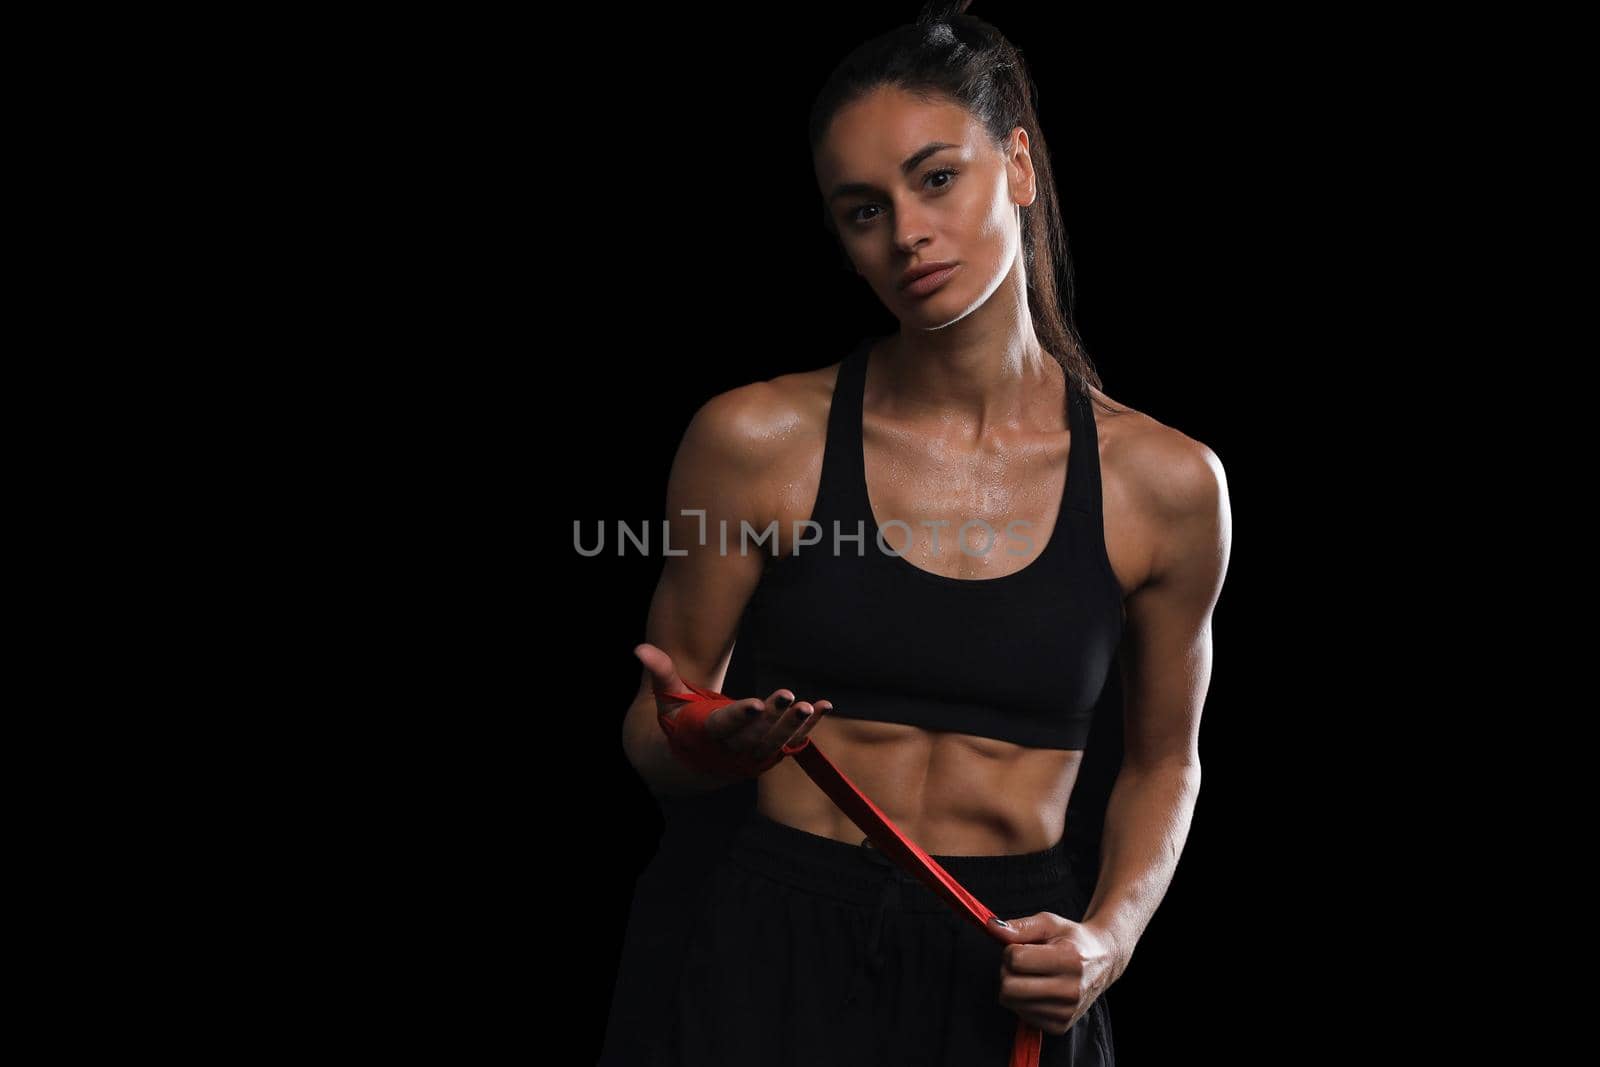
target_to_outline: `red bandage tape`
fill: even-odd
[[[727,749],[706,733],[706,720],[716,709],[735,702],[734,698],[685,682],[691,693],[672,693],[656,685],[652,687],[657,697],[688,702],[671,718],[658,710],[658,721],[675,756],[688,767],[703,772],[733,778],[755,777],[779,763],[785,754],[784,750],[776,751],[762,761],[753,761]]]
[[[658,719],[674,753],[686,764],[700,770],[739,778],[759,775],[789,755],[888,858],[928,886],[959,913],[981,927],[987,935],[1003,942],[1007,940],[993,923],[997,915],[957,882],[942,866],[898,828],[808,737],[792,748],[786,745],[759,763],[738,758],[705,734],[704,721],[715,709],[734,702],[734,698],[685,682],[691,694],[672,693],[655,686],[656,696],[689,702],[672,720],[658,713]],[[1019,1017],[1008,1067],[1039,1067],[1043,1032]]]

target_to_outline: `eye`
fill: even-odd
[[[932,179],[946,175],[950,179],[929,187],[936,192],[941,191],[950,187],[954,177],[959,171],[954,168],[941,168],[928,172],[923,179],[924,186],[928,186],[928,182]],[[860,212],[869,208],[877,208],[876,204],[866,204],[848,213],[847,221],[858,224],[872,221],[871,218],[864,219],[860,217]]]

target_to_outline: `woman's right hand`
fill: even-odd
[[[796,701],[791,690],[780,688],[765,698],[744,698],[715,709],[706,719],[704,733],[738,758],[758,765],[782,748],[798,746],[832,706],[830,701]],[[670,656],[655,645],[643,643],[634,648],[635,655],[651,676],[656,690],[678,694],[690,691],[676,671]],[[686,702],[657,695],[657,713],[671,719]]]

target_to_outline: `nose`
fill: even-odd
[[[894,230],[896,247],[909,254],[928,239],[930,228],[921,219],[915,206],[911,204],[896,204],[894,211]]]
[[[896,236],[896,245],[900,250],[908,255],[912,253],[923,243],[928,239],[925,229],[914,224],[909,224],[904,227],[904,236]]]

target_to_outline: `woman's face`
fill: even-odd
[[[953,103],[924,101],[898,88],[882,87],[837,113],[815,157],[816,176],[828,211],[847,255],[881,300],[904,323],[930,329],[955,321],[983,303],[1013,269],[1020,271],[1018,207],[1034,201],[1034,178],[1023,129],[1013,130],[1006,154],[996,150],[982,126],[963,108]],[[954,269],[907,289],[904,273],[936,263],[954,263]]]

